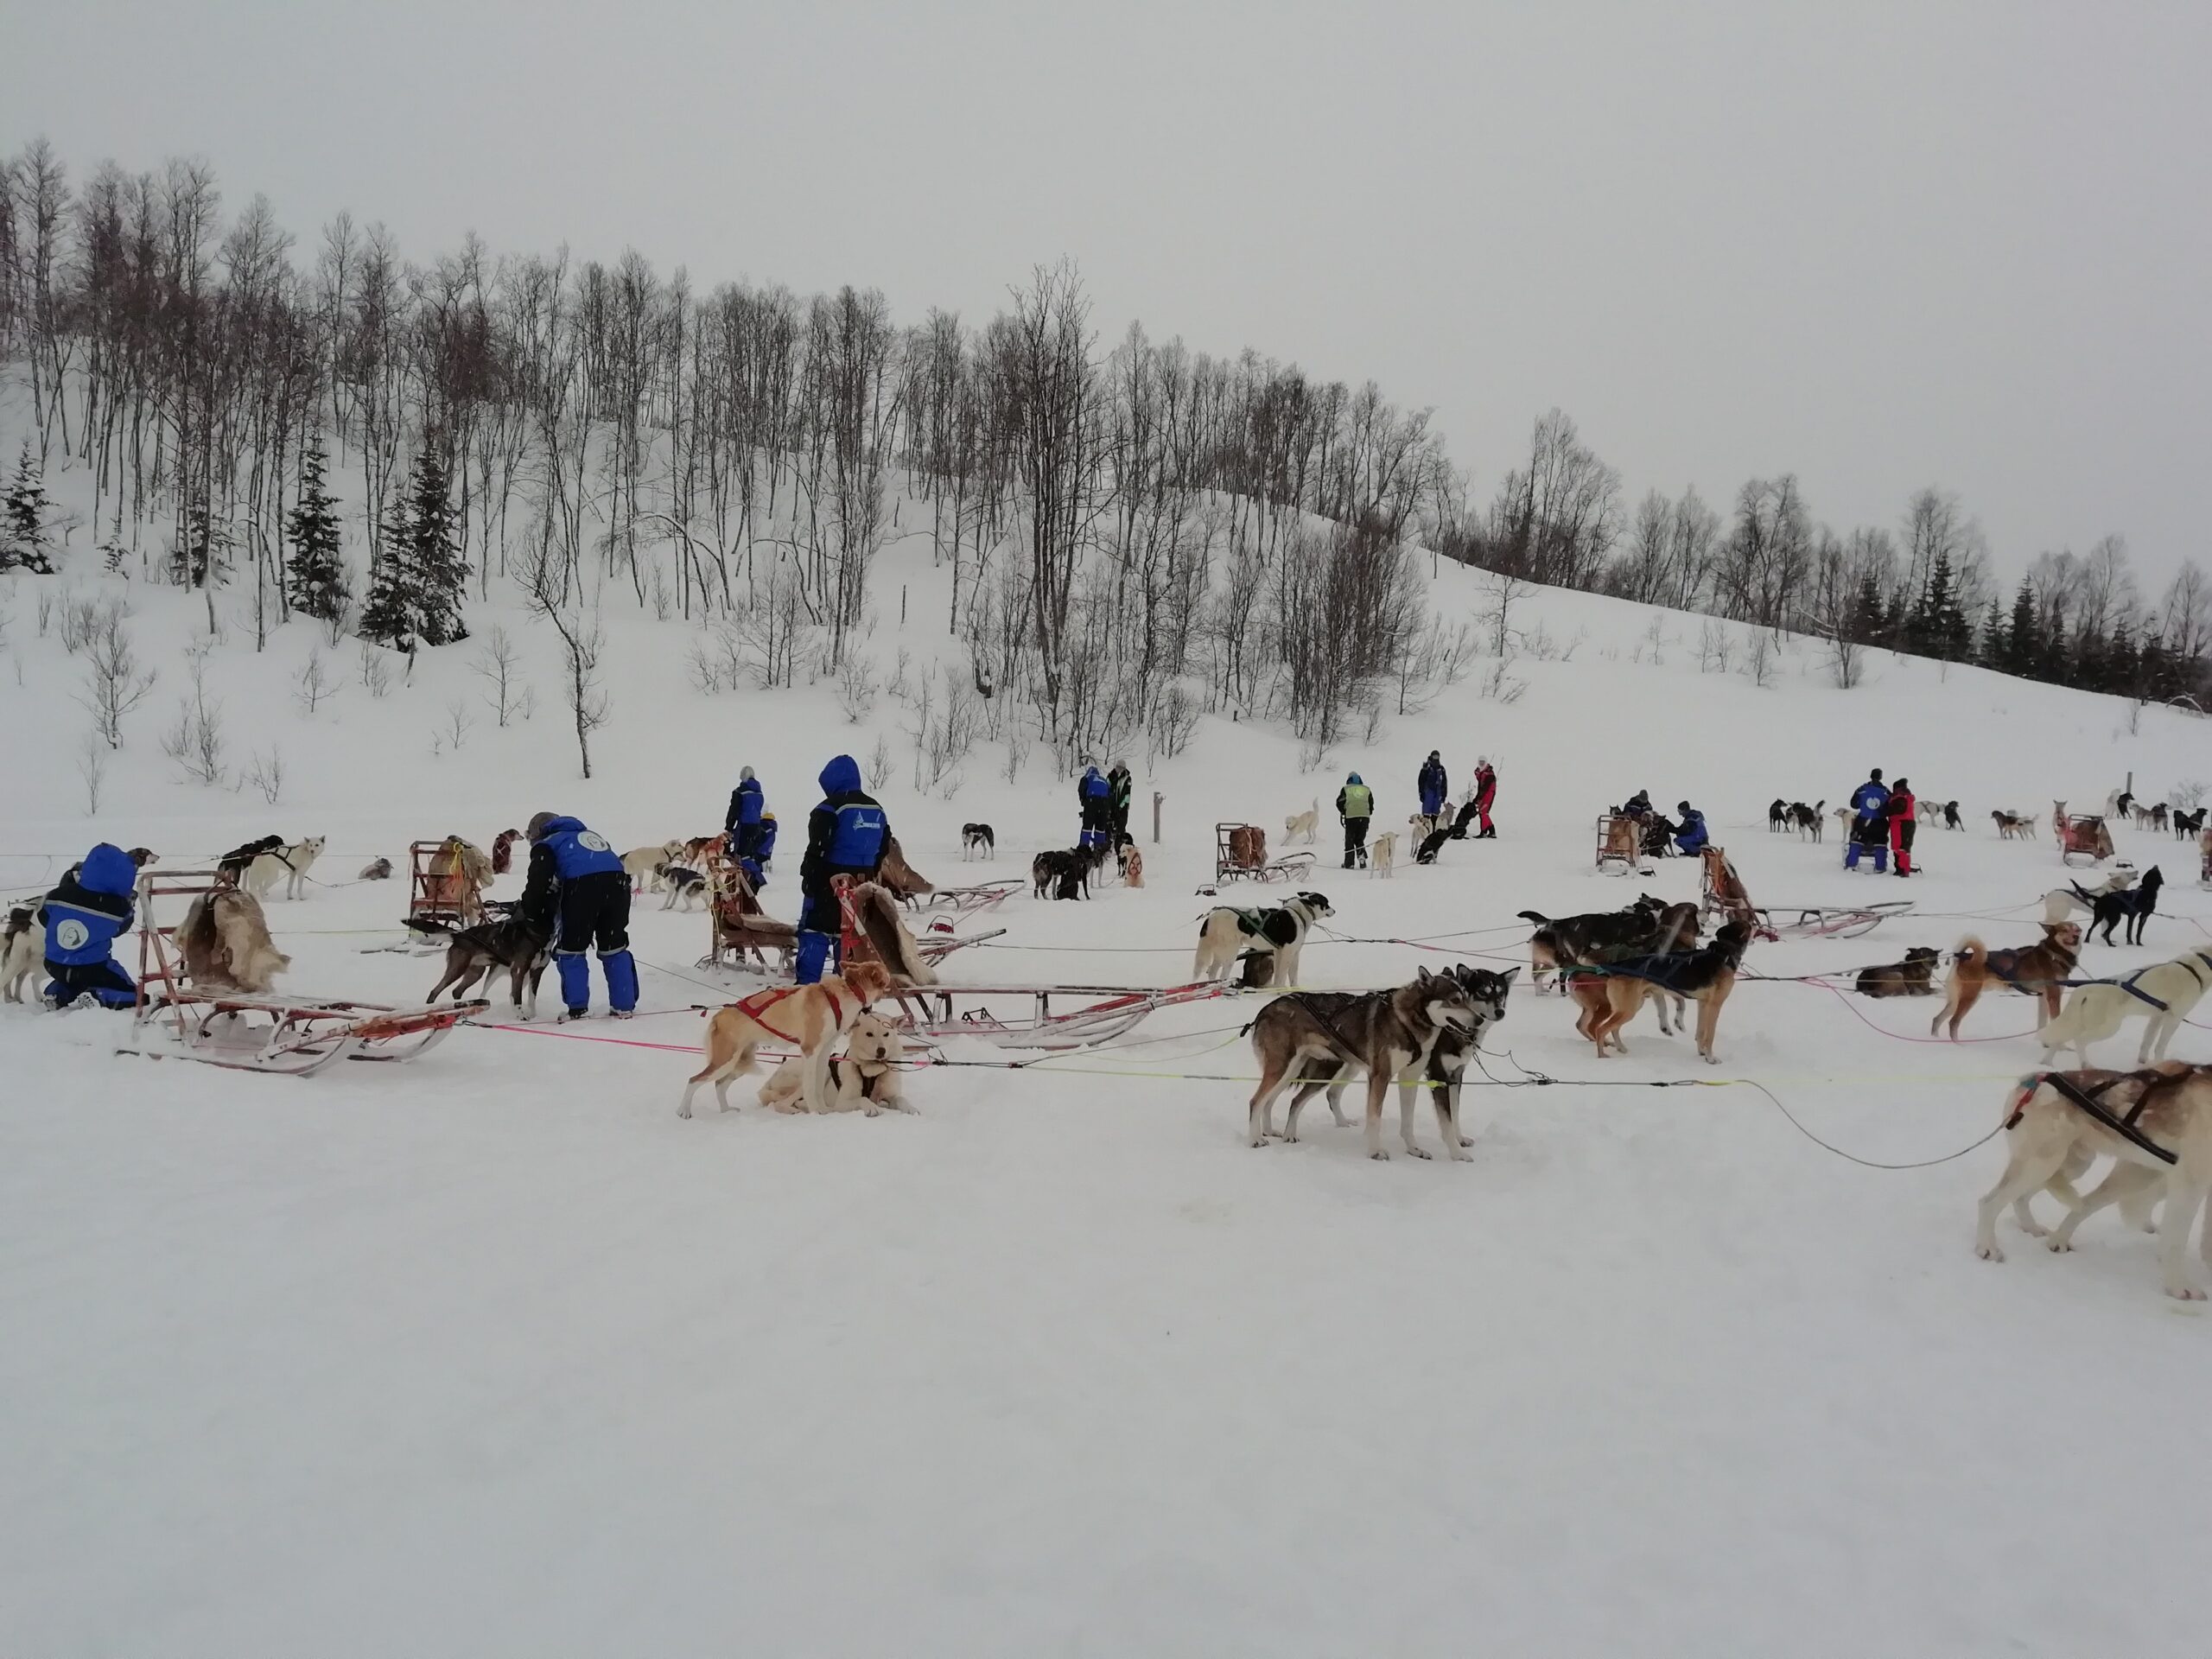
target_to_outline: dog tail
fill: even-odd
[[[1539,927],[1549,927],[1552,919],[1531,910],[1523,910],[1516,913],[1520,917],[1529,920]]]

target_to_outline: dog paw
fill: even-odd
[[[2207,1300],[2207,1292],[2202,1287],[2193,1284],[2183,1284],[2178,1286],[2170,1285],[2166,1287],[2168,1294],[2175,1299],[2188,1301],[2202,1301]]]
[[[1976,1253],[1980,1259],[1990,1262],[2001,1263],[2006,1259],[2001,1249],[1993,1243],[1977,1245]]]
[[[1472,1139],[1463,1135],[1459,1137],[1458,1144],[1462,1147],[1471,1147],[1475,1143]]]
[[[685,1120],[690,1120],[692,1116],[691,1109],[687,1103],[679,1107],[678,1113],[679,1117]]]
[[[2055,1254],[2069,1253],[2073,1248],[2069,1239],[2055,1234],[2045,1237],[2044,1242],[2045,1248]]]
[[[1431,1160],[1432,1155],[1424,1149],[1416,1146],[1408,1146],[1406,1149],[1408,1155],[1425,1160]]]
[[[1386,1150],[1376,1150],[1369,1154],[1371,1160],[1378,1161],[1386,1161],[1389,1160],[1390,1155]]]

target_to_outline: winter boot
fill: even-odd
[[[588,968],[584,954],[581,950],[571,952],[556,952],[555,957],[563,1002],[568,1011],[567,1019],[581,1018],[588,1009],[590,999],[590,987]]]

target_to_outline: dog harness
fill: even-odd
[[[1240,909],[1235,912],[1240,931],[1244,934],[1263,938],[1277,947],[1289,944],[1297,937],[1297,923],[1287,911],[1276,908]]]
[[[2157,1086],[2172,1080],[2154,1071],[2139,1071],[2108,1078],[2086,1090],[2075,1084],[2065,1074],[2053,1071],[2031,1074],[2024,1080],[2014,1105],[2003,1127],[2009,1130],[2021,1122],[2027,1101],[2039,1084],[2046,1083],[2073,1105],[2132,1143],[2169,1165],[2177,1164],[2177,1155],[2152,1141],[2136,1125]],[[2123,1117],[2102,1104],[2101,1096],[2120,1082],[2140,1079],[2145,1086]]]
[[[794,985],[770,988],[751,995],[733,1005],[763,1026],[768,1025],[765,1014],[776,1005],[810,987]],[[824,983],[818,982],[813,988],[820,988],[830,1004],[833,1020],[837,1027],[842,1028],[844,1023],[842,1008],[836,993]]]

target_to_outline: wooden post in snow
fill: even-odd
[[[1153,843],[1158,845],[1160,840],[1161,813],[1164,794],[1155,790],[1153,794]]]

